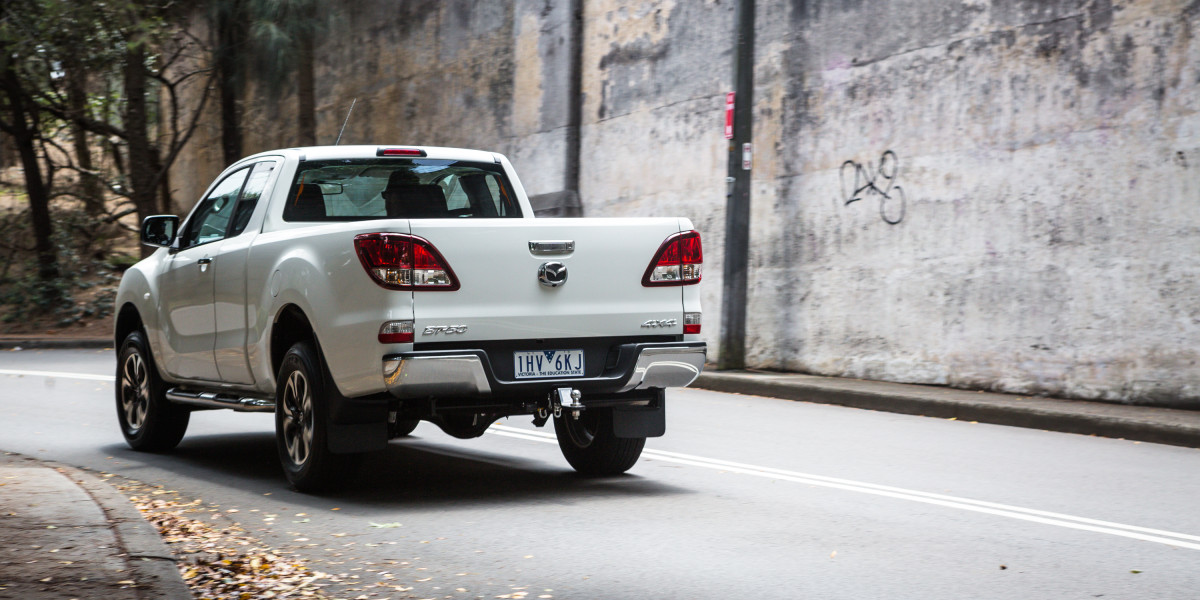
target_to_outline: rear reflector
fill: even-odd
[[[685,312],[683,321],[685,334],[699,334],[701,331],[702,317],[702,313],[698,312]]]
[[[414,323],[411,319],[404,321],[393,321],[385,322],[381,327],[378,336],[379,343],[410,343],[414,341]]]
[[[674,286],[695,284],[700,282],[702,273],[702,247],[700,235],[696,230],[674,234],[667,238],[661,246],[645,272],[642,281],[643,286]]]
[[[377,156],[390,156],[413,157],[425,157],[426,153],[424,150],[412,148],[379,148],[377,151]]]
[[[365,270],[377,284],[387,289],[409,291],[452,291],[460,289],[460,284],[446,260],[429,241],[417,236],[395,233],[371,233],[354,236],[355,249]]]

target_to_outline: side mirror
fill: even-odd
[[[157,247],[167,247],[171,245],[174,239],[179,222],[179,218],[174,215],[154,215],[146,218],[142,225],[140,238],[142,244]]]

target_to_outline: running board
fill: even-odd
[[[256,398],[208,392],[193,392],[180,390],[175,387],[166,392],[166,398],[170,401],[177,403],[212,408],[231,409],[238,412],[274,412],[275,404],[272,400],[264,398]]]

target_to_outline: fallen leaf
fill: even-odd
[[[398,522],[386,523],[381,523],[383,524],[371,522],[370,523],[371,526],[377,528],[393,528],[402,527],[402,524]]]

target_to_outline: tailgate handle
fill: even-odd
[[[559,254],[572,253],[575,248],[575,242],[571,240],[562,240],[560,241],[529,241],[529,248],[530,252],[536,255],[551,254]]]

